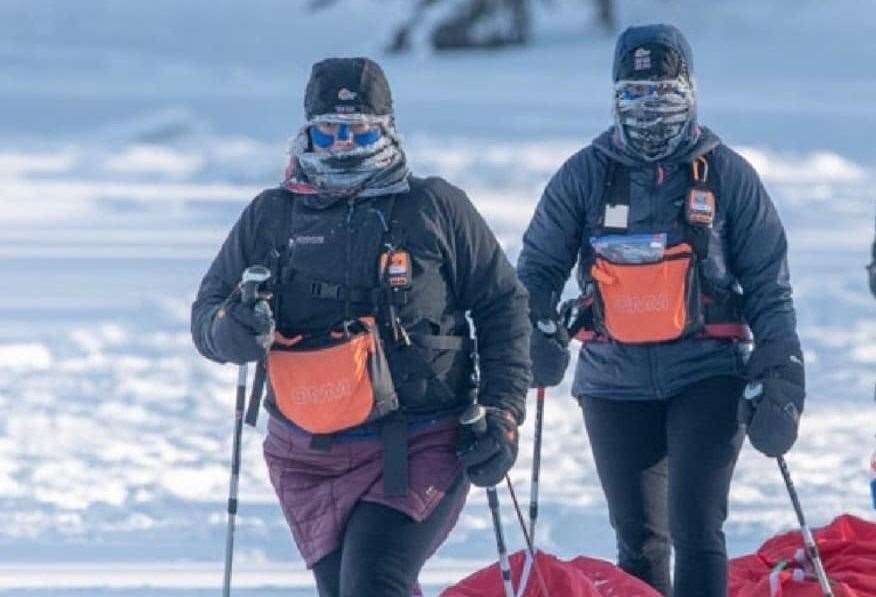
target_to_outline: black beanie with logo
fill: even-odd
[[[354,58],[331,58],[323,60],[313,65],[310,78],[306,88],[304,104],[307,119],[326,114],[348,115],[371,115],[378,116],[391,115],[393,111],[392,98],[388,82],[382,68],[375,61],[362,57]]]
[[[675,49],[663,44],[651,42],[637,46],[622,56],[616,68],[615,75],[615,80],[671,80],[681,77],[689,81],[690,75],[687,63],[683,56]]]

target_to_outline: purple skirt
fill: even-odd
[[[309,447],[311,435],[286,425],[272,417],[268,425],[268,433],[264,443],[264,454],[270,478],[295,541],[308,568],[340,547],[346,523],[356,503],[361,500],[381,504],[402,512],[419,522],[430,515],[462,471],[455,449],[458,424],[454,419],[443,420],[411,432],[408,438],[409,488],[406,496],[385,496],[383,492],[382,459],[382,446],[379,436],[333,442],[328,451],[313,450]],[[444,542],[456,522],[465,502],[467,491],[462,491],[444,532],[438,534],[432,553]]]

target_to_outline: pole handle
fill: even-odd
[[[471,404],[460,416],[459,421],[461,425],[468,428],[473,432],[475,436],[480,437],[484,435],[487,431],[486,410],[484,407],[478,404]]]
[[[240,284],[241,296],[241,300],[244,305],[251,306],[259,299],[259,286],[270,278],[271,274],[267,267],[260,265],[255,265],[246,268],[243,273]]]

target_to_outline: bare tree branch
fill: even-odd
[[[312,12],[317,12],[325,9],[329,7],[338,2],[338,0],[309,0],[308,10]]]
[[[598,16],[600,24],[608,31],[611,32],[615,31],[617,24],[616,22],[615,7],[613,0],[595,0],[597,4]]]
[[[397,53],[404,52],[410,49],[410,36],[415,27],[419,24],[428,8],[442,1],[443,0],[419,0],[410,16],[401,24],[397,28],[389,44],[387,45],[386,50],[391,53]]]

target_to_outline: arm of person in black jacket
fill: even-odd
[[[450,283],[460,308],[470,312],[477,333],[481,380],[478,403],[486,407],[486,432],[478,437],[466,431],[460,437],[460,457],[469,479],[478,486],[492,486],[499,482],[515,462],[519,437],[518,428],[525,416],[525,398],[530,380],[528,349],[530,326],[528,317],[527,294],[494,235],[463,191],[439,179],[431,179],[432,190],[444,199],[448,249],[447,264]]]
[[[794,443],[805,396],[805,375],[802,350],[796,328],[796,319],[787,260],[787,241],[783,225],[771,200],[754,169],[741,158],[737,158],[739,166],[724,172],[722,179],[733,183],[724,185],[732,200],[728,202],[730,269],[742,285],[744,315],[753,332],[755,345],[746,367],[746,377],[759,392],[748,394],[741,403],[740,420],[747,425],[751,444],[769,457],[783,455]]]
[[[244,354],[237,348],[243,348],[246,353],[255,353],[255,348],[247,345],[247,336],[257,337],[259,334],[247,334],[247,328],[252,328],[254,332],[271,322],[261,322],[259,317],[248,322],[251,309],[233,309],[229,312],[237,317],[229,316],[228,323],[241,328],[238,332],[239,338],[235,341],[217,341],[214,324],[218,313],[226,314],[222,306],[229,306],[228,302],[239,282],[244,269],[255,263],[254,251],[256,228],[256,215],[259,197],[244,209],[201,282],[198,293],[191,310],[191,333],[196,348],[206,358],[219,362],[246,362],[251,354]],[[237,326],[237,318],[242,319],[242,325]],[[234,344],[245,344],[236,348]],[[223,334],[222,339],[231,335]]]
[[[444,202],[449,252],[448,266],[450,282],[460,308],[470,312],[477,332],[481,371],[480,401],[485,405],[501,407],[509,411],[519,423],[523,421],[525,398],[530,379],[528,354],[529,326],[526,292],[496,238],[464,192],[438,178],[429,180],[437,194],[446,198]]]

